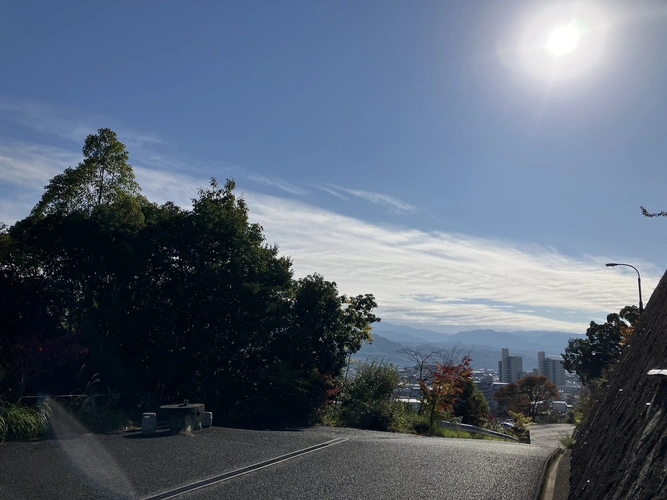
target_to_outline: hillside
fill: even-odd
[[[358,360],[367,359],[383,360],[399,366],[403,366],[411,363],[410,359],[397,351],[407,347],[430,346],[434,348],[452,349],[456,346],[470,352],[474,368],[479,369],[486,368],[497,369],[497,364],[501,357],[501,349],[507,346],[512,354],[522,356],[524,370],[529,371],[537,367],[537,351],[545,351],[547,355],[559,355],[563,353],[568,340],[576,335],[562,332],[500,332],[492,330],[477,330],[462,332],[455,334],[445,334],[423,329],[418,329],[386,323],[381,323],[373,328],[374,340],[372,344],[365,344],[358,353],[353,354],[353,358]]]
[[[667,376],[647,376],[648,371],[655,368],[667,368],[667,272],[655,290],[629,343],[610,377],[607,390],[583,429],[572,456],[570,500],[618,500],[622,499],[645,500],[667,499],[667,383]]]
[[[359,360],[374,359],[378,361],[382,361],[399,366],[404,366],[407,362],[407,358],[396,351],[405,348],[404,345],[391,341],[375,333],[371,344],[365,343],[359,351],[353,355],[353,359]]]

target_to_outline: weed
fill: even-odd
[[[188,427],[180,432],[179,435],[187,437],[193,437],[194,435],[193,431],[192,431],[191,427],[188,426]]]
[[[564,434],[559,436],[559,440],[560,446],[564,448],[565,449],[572,449],[576,443],[576,439],[571,435]]]
[[[46,433],[48,426],[48,422],[50,411],[48,404],[45,401],[40,403],[34,408],[29,407],[20,403],[11,404],[4,402],[0,403],[0,442],[7,440],[28,440],[40,438]]]

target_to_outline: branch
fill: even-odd
[[[649,213],[645,207],[641,206],[640,208],[642,212],[642,214],[646,217],[651,217],[649,218],[656,217],[667,217],[667,212],[663,211],[655,213]]]

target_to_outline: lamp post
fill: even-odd
[[[639,313],[641,314],[643,311],[643,307],[641,289],[641,277],[639,272],[637,268],[629,264],[621,263],[607,263],[606,266],[609,267],[624,266],[629,267],[633,269],[637,272],[638,278],[639,303]]]

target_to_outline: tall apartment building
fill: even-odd
[[[544,375],[553,383],[557,386],[566,386],[566,381],[565,371],[561,359],[553,358],[548,358],[545,356],[545,352],[541,351],[538,354],[538,369],[539,375]]]
[[[523,372],[523,362],[522,357],[509,355],[509,348],[503,348],[501,352],[502,354],[502,359],[498,363],[499,381],[505,383],[512,383],[520,379]]]

